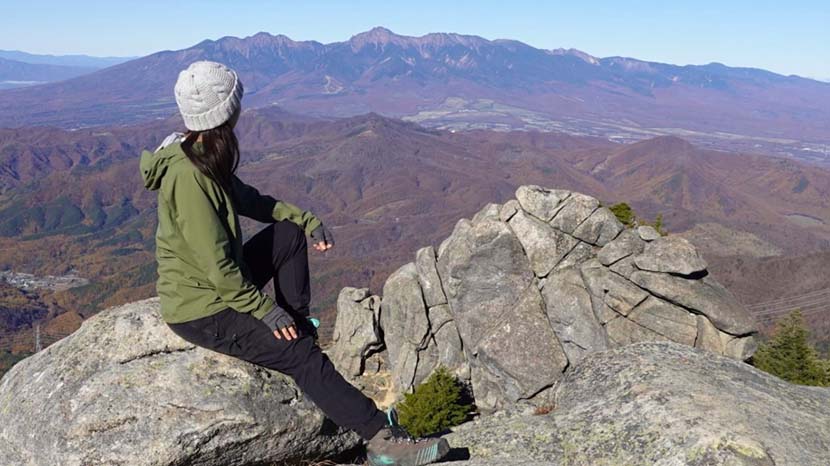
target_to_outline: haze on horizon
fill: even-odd
[[[204,40],[230,36],[244,37],[263,31],[273,34],[283,34],[295,40],[314,40],[325,43],[343,41],[358,33],[381,25],[400,35],[420,36],[434,31],[476,35],[489,39],[514,39],[542,49],[575,48],[598,57],[621,56],[679,65],[718,62],[731,66],[760,68],[787,75],[791,74],[820,79],[830,79],[830,5],[816,0],[795,0],[784,5],[780,2],[736,0],[728,3],[709,0],[681,5],[649,0],[629,2],[623,7],[610,0],[582,2],[579,6],[564,2],[538,2],[519,0],[513,2],[420,0],[402,5],[375,0],[344,2],[329,0],[314,2],[270,2],[263,0],[246,0],[230,4],[225,2],[184,0],[175,3],[147,0],[138,8],[119,2],[94,0],[25,2],[14,0],[6,3],[0,40],[0,49],[42,54],[84,54],[96,56],[144,56],[158,51],[184,49]]]

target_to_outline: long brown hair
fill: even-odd
[[[190,160],[204,175],[209,177],[219,184],[233,200],[234,196],[232,188],[232,180],[239,163],[239,150],[238,141],[233,130],[233,126],[229,121],[217,127],[203,131],[192,131],[187,134],[182,144],[182,149]],[[193,151],[193,145],[201,134],[202,151]]]

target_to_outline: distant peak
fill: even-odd
[[[315,48],[323,46],[319,43],[314,41],[294,41],[289,37],[282,34],[274,35],[263,31],[250,36],[241,38],[233,36],[227,36],[214,40],[206,40],[193,47],[205,47],[218,46],[226,50],[247,51],[255,49],[274,49]]]
[[[366,32],[368,34],[379,36],[384,36],[388,37],[397,36],[392,31],[384,27],[380,26],[377,26]]]
[[[686,140],[676,136],[670,135],[656,137],[635,143],[632,147],[649,147],[674,151],[686,151],[694,148],[694,146]]]
[[[269,43],[288,44],[292,44],[297,43],[289,37],[285,35],[281,34],[273,35],[265,31],[261,31],[249,37],[244,37],[246,38],[240,40],[262,44]]]
[[[390,30],[381,26],[377,26],[368,31],[357,34],[349,40],[353,44],[365,45],[366,44],[386,44],[402,37],[397,35]]]
[[[360,33],[352,37],[349,41],[354,49],[358,49],[367,45],[386,45],[392,43],[403,46],[442,46],[450,44],[461,44],[465,46],[474,46],[489,42],[485,39],[478,36],[455,34],[457,33],[430,33],[419,37],[400,35],[395,33],[388,29],[378,26],[368,31]]]
[[[549,51],[550,54],[555,55],[564,55],[573,56],[579,58],[588,63],[595,65],[599,64],[599,59],[585,52],[572,48],[566,49],[562,48],[558,48]]]
[[[354,124],[367,124],[372,126],[383,125],[387,126],[397,124],[398,121],[389,118],[375,112],[369,112],[369,113],[348,117],[342,120]]]

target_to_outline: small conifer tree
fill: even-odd
[[[463,388],[459,381],[444,367],[439,367],[426,381],[414,389],[413,393],[405,394],[404,399],[396,408],[398,412],[400,424],[413,436],[419,437],[436,433],[457,425],[465,421],[471,409],[471,405],[463,403]]]
[[[655,229],[655,230],[663,236],[667,236],[667,232],[663,229],[663,216],[662,214],[658,214],[655,219],[654,223],[650,225]]]
[[[800,311],[796,310],[786,316],[777,324],[775,333],[772,339],[760,345],[752,359],[753,365],[758,368],[793,383],[804,385],[830,386],[830,362],[819,358],[817,351],[808,342],[808,332],[805,326]]]
[[[630,205],[624,202],[615,204],[608,208],[617,218],[621,223],[627,227],[631,227],[634,226],[636,219],[634,212]]]
[[[663,228],[663,215],[659,213],[656,217],[654,222],[650,223],[638,217],[632,207],[627,202],[620,202],[609,207],[609,209],[623,225],[629,228],[640,226],[651,226],[664,237],[668,234]]]

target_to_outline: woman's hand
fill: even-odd
[[[297,338],[296,326],[292,324],[292,325],[278,329],[273,332],[275,337],[278,339],[282,339],[281,333],[285,338],[287,340],[291,340]]]
[[[282,339],[283,337],[287,340],[292,340],[297,338],[297,333],[294,320],[288,312],[276,304],[273,309],[266,314],[261,320],[270,328],[277,339]]]
[[[334,246],[334,239],[332,234],[326,227],[321,224],[310,235],[313,240],[313,247],[317,250],[322,252],[326,251]]]

